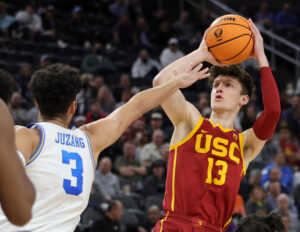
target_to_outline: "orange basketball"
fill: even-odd
[[[228,14],[220,17],[215,20],[211,25],[208,30],[206,38],[207,45],[209,50],[219,62],[227,64],[235,64],[240,63],[247,59],[252,53],[253,49],[253,35],[250,28],[247,20],[241,16],[232,14]]]

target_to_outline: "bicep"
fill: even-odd
[[[262,149],[266,141],[267,140],[260,140],[255,134],[253,128],[251,128],[243,132],[244,138],[244,147],[245,161],[247,167],[253,159],[254,160]]]
[[[191,124],[190,119],[191,121],[191,115],[195,116],[193,117],[199,119],[200,115],[200,113],[196,108],[194,105],[187,101],[186,100],[184,96],[180,90],[177,91],[165,101],[161,104],[162,107],[174,126],[174,127],[178,125],[179,123],[184,122],[187,124]]]

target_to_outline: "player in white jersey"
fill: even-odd
[[[23,227],[14,227],[4,218],[0,218],[0,231],[8,232],[13,231],[40,231],[68,232],[73,231],[80,219],[80,215],[87,205],[92,183],[94,178],[95,164],[101,151],[115,142],[132,122],[141,116],[147,111],[159,105],[179,88],[184,88],[189,86],[199,79],[209,77],[208,68],[201,70],[202,64],[194,68],[188,67],[185,72],[178,74],[174,73],[174,78],[163,85],[138,93],[126,104],[117,109],[106,118],[93,122],[73,131],[68,128],[76,109],[76,96],[80,89],[80,74],[78,70],[62,64],[55,64],[35,72],[31,80],[30,87],[33,98],[40,111],[39,122],[27,128],[19,126],[16,130],[16,146],[24,155],[26,162],[26,172],[35,185],[37,192],[37,197],[33,209],[33,219]]]
[[[14,85],[13,77],[8,73],[3,70],[0,70],[0,203],[8,219],[13,223],[17,225],[23,225],[31,219],[31,210],[35,196],[35,191],[33,186],[26,174],[24,169],[17,155],[14,139],[13,121],[5,103],[7,103],[11,97],[13,91]]]

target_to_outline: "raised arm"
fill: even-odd
[[[117,109],[104,119],[85,125],[79,129],[87,132],[90,137],[95,157],[97,160],[99,152],[113,143],[119,138],[130,124],[146,112],[162,103],[164,101],[179,88],[185,88],[191,85],[198,80],[209,76],[208,69],[200,70],[202,66],[198,66],[192,70],[192,66],[188,66],[185,72],[178,74],[173,71],[174,78],[157,87],[155,87],[139,93],[132,98],[129,102]]]
[[[206,42],[204,38],[206,37],[206,33],[205,33],[202,41],[199,48],[190,53],[167,66],[156,76],[153,82],[153,86],[158,86],[164,83],[172,78],[172,71],[174,70],[179,73],[184,71],[188,65],[196,66],[205,61],[215,65],[223,65],[218,63],[212,55],[208,50]],[[185,100],[184,96],[179,89],[165,101],[161,104],[164,110],[172,122],[175,127],[182,122],[186,124],[192,128],[194,127],[192,118],[196,118],[197,122],[200,116],[200,113],[192,104]]]
[[[31,182],[25,173],[25,171],[20,159],[17,154],[16,150],[15,141],[15,137],[13,127],[13,122],[9,112],[7,108],[2,100],[0,100],[0,163],[0,200],[2,208],[8,219],[13,223],[20,226],[23,225],[29,221],[31,217],[31,210],[35,197],[35,190]]]
[[[271,137],[275,130],[278,120],[279,120],[281,111],[279,94],[277,85],[274,78],[266,56],[264,50],[263,39],[258,29],[250,19],[249,24],[253,34],[255,40],[253,57],[256,59],[260,68],[262,94],[264,107],[264,111],[260,115],[258,119],[254,122],[253,128],[248,129],[244,133],[245,160],[247,166],[258,154],[261,150],[266,141]]]

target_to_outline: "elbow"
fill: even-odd
[[[158,74],[157,77],[156,75],[152,82],[152,84],[154,87],[160,85],[160,82]]]
[[[28,212],[23,212],[22,215],[15,214],[12,216],[11,217],[7,216],[9,221],[13,224],[19,226],[23,226],[29,222],[32,217],[32,215],[31,210]]]

